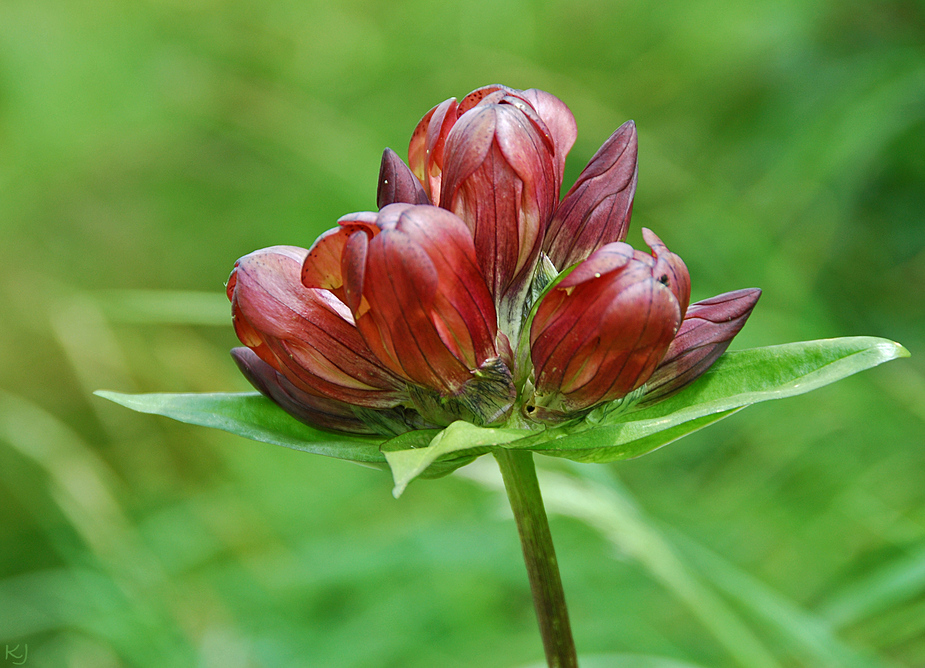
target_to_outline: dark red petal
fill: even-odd
[[[404,385],[380,365],[359,335],[348,307],[328,290],[305,288],[299,281],[303,258],[307,257],[308,251],[291,247],[275,247],[251,253],[237,262],[233,287],[232,304],[235,327],[240,339],[269,364],[304,391],[374,408],[396,405]]]
[[[648,390],[644,401],[653,402],[666,398],[692,382],[706,371],[726,350],[734,337],[741,330],[762,293],[758,288],[735,291],[695,303],[689,308],[676,336],[659,366],[648,382]]]
[[[472,108],[484,102],[486,98],[501,91],[502,95],[495,95],[493,99],[499,99],[506,94],[516,94],[520,91],[500,84],[493,84],[478,88],[465,96],[460,102],[457,111],[457,116],[461,116]]]
[[[414,207],[402,215],[397,228],[407,233],[427,254],[438,273],[437,297],[433,304],[432,318],[448,348],[454,349],[458,359],[471,368],[476,368],[487,359],[496,355],[497,320],[493,300],[479,269],[472,240],[468,229],[462,221],[451,213],[434,207]]]
[[[388,148],[384,151],[380,168],[377,196],[377,206],[381,209],[386,206],[398,202],[403,202],[413,204],[429,204],[430,202],[422,184],[409,168],[393,150]]]
[[[623,242],[613,242],[599,249],[583,262],[581,263],[558,284],[558,288],[568,288],[589,281],[601,278],[601,276],[626,266],[636,257],[636,252],[630,245]]]
[[[548,230],[544,249],[557,267],[564,268],[582,260],[604,244],[624,240],[629,225],[637,180],[637,160],[638,148],[635,124],[629,120],[615,132],[596,153],[558,207]]]
[[[421,182],[424,183],[426,178],[427,140],[427,132],[432,118],[440,105],[437,105],[427,112],[419,122],[412,134],[409,144],[408,157],[408,166]]]
[[[356,231],[351,234],[346,243],[342,257],[342,270],[344,278],[344,301],[356,318],[360,316],[369,306],[362,304],[363,292],[367,254],[369,242],[369,236],[362,231]]]
[[[376,224],[377,228],[381,230],[392,229],[396,226],[403,213],[412,208],[413,205],[402,203],[396,203],[384,207],[378,214]]]
[[[380,360],[396,373],[416,383],[448,393],[456,392],[469,376],[469,370],[448,351],[430,317],[439,282],[437,269],[424,251],[404,232],[396,229],[383,232],[372,241],[369,247],[364,294],[371,308],[357,320],[357,326],[370,347]]]
[[[657,280],[668,287],[674,294],[680,306],[682,319],[685,314],[689,303],[691,287],[689,272],[684,262],[679,256],[668,249],[658,236],[648,229],[643,227],[642,232],[643,239],[653,252],[656,262],[653,273]]]
[[[301,275],[301,282],[305,288],[319,288],[342,293],[343,280],[342,273],[342,255],[344,246],[351,233],[348,229],[341,227],[325,231],[315,242],[309,250],[302,266]]]
[[[495,106],[488,106],[471,113],[463,115],[455,125],[447,139],[449,146],[445,148],[444,172],[445,176],[441,192],[440,205],[447,209],[446,203],[453,197],[452,192],[482,164],[491,147],[494,138],[497,122]]]
[[[343,288],[344,280],[342,273],[342,257],[347,240],[357,231],[364,231],[370,238],[379,232],[377,224],[377,214],[368,212],[359,212],[342,216],[338,221],[339,227],[324,232],[315,242],[309,250],[301,271],[301,283],[308,288],[318,288],[331,291],[341,300],[345,299]]]

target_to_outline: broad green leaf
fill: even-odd
[[[565,457],[574,461],[600,463],[634,458],[653,451],[742,410],[744,406],[726,411],[710,414],[680,422],[665,425],[648,421],[623,423],[606,427],[591,428],[574,434],[558,436],[553,430],[543,438],[533,439],[536,444],[527,448],[543,454]],[[508,447],[523,447],[519,441]]]
[[[294,419],[275,404],[256,392],[245,393],[125,394],[98,390],[95,394],[138,412],[161,415],[186,423],[219,429],[251,439],[303,451],[367,464],[382,465],[386,460],[379,448],[384,438],[335,433],[314,429]]]
[[[634,410],[595,411],[594,418],[531,432],[523,428],[483,428],[459,421],[442,430],[432,429],[406,433],[384,442],[382,437],[367,437],[320,431],[296,421],[271,402],[257,393],[225,394],[162,394],[130,395],[101,391],[96,394],[137,411],[163,415],[188,423],[217,428],[249,438],[299,450],[379,466],[388,463],[395,481],[394,495],[399,496],[414,477],[440,477],[498,447],[522,448],[583,462],[606,462],[641,456],[730,415],[751,404],[806,393],[847,376],[909,353],[897,343],[868,336],[805,342],[726,353],[696,382],[666,401]]]
[[[795,343],[726,353],[699,379],[684,390],[662,402],[632,412],[619,414],[606,425],[587,429],[581,424],[550,429],[542,434],[511,443],[509,447],[523,447],[547,454],[585,462],[605,462],[638,457],[754,403],[793,396],[813,390],[887,361],[910,354],[900,345],[888,340],[870,337],[851,337]]]
[[[476,456],[489,451],[491,447],[523,437],[523,431],[514,429],[482,428],[463,421],[457,421],[435,435],[427,447],[396,450],[385,448],[385,457],[392,471],[394,482],[393,494],[397,499],[411,481],[426,471],[439,458],[465,451],[468,456],[459,465],[467,464]]]

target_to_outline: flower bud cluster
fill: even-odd
[[[238,260],[227,285],[236,332],[244,347],[232,353],[250,383],[297,419],[322,428],[346,432],[392,434],[464,420],[480,425],[504,424],[516,410],[522,419],[551,422],[570,419],[646,386],[646,402],[665,398],[697,378],[719,357],[745,322],[761,292],[754,289],[730,293],[689,306],[690,280],[686,266],[652,231],[642,230],[651,253],[638,252],[625,243],[637,180],[637,133],[630,120],[605,142],[564,197],[559,199],[566,156],[576,139],[576,123],[567,106],[548,92],[492,85],[437,105],[422,118],[410,140],[407,165],[391,148],[383,153],[377,197],[379,211],[348,214],[307,249],[281,245],[257,251]],[[552,268],[557,276],[545,291],[540,291]]]

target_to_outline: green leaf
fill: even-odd
[[[442,430],[432,429],[406,433],[384,442],[383,437],[369,437],[321,431],[298,422],[258,393],[222,394],[159,394],[129,395],[99,390],[96,394],[137,411],[162,415],[184,422],[221,429],[245,437],[304,451],[382,467],[386,462],[392,470],[397,498],[415,477],[440,477],[499,447],[526,449],[583,462],[607,462],[641,456],[728,416],[751,404],[805,393],[855,373],[910,353],[897,343],[878,338],[858,337],[805,342],[726,353],[696,383],[662,402],[636,410],[595,411],[593,420],[580,420],[551,428],[527,431],[517,415],[512,420],[518,428],[483,428],[459,421]]]
[[[388,459],[388,453],[412,449],[426,448],[444,430],[438,429],[424,429],[406,432],[391,439],[382,444],[381,449]],[[426,468],[418,477],[433,479],[445,476],[475,459],[477,455],[472,452],[461,452],[457,453],[449,452],[442,456],[437,455],[437,459]]]
[[[251,439],[312,453],[373,465],[382,465],[386,460],[379,448],[384,438],[330,432],[314,429],[294,419],[275,404],[258,393],[230,393],[124,394],[108,391],[98,391],[94,394],[139,412],[165,416],[186,423],[219,429]]]
[[[726,353],[699,379],[684,390],[662,402],[634,411],[617,415],[603,426],[588,428],[587,424],[569,425],[550,429],[540,435],[510,443],[508,447],[523,447],[547,454],[585,462],[605,462],[638,457],[727,416],[748,405],[805,393],[895,358],[909,356],[907,350],[895,342],[871,337],[852,337],[804,342]]]
[[[523,431],[516,429],[482,428],[463,421],[457,421],[434,436],[427,447],[396,450],[388,444],[384,445],[385,457],[392,471],[394,482],[393,494],[397,499],[412,480],[426,471],[440,458],[445,458],[450,454],[466,452],[466,454],[454,469],[471,461],[477,456],[491,450],[493,446],[508,442],[522,437]]]

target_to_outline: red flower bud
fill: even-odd
[[[649,379],[644,402],[649,403],[661,400],[675,393],[698,378],[721,356],[744,325],[761,295],[760,289],[752,288],[727,293],[693,304],[688,310],[678,332],[661,363]]]
[[[620,241],[605,245],[580,264],[548,293],[538,307],[530,332],[531,355],[535,370],[535,405],[554,411],[570,413],[623,397],[646,382],[665,354],[681,323],[689,298],[689,280],[686,265],[649,231],[644,229],[644,235],[654,254],[649,256]]]
[[[461,116],[470,109],[481,104],[491,104],[504,97],[517,98],[527,102],[546,127],[555,147],[556,163],[556,182],[555,191],[557,195],[562,182],[565,160],[577,137],[577,127],[574,117],[568,107],[560,100],[548,92],[537,89],[519,90],[498,84],[493,84],[475,90],[467,95],[459,104],[456,111],[457,117]],[[492,95],[500,91],[501,95]]]
[[[392,149],[387,148],[384,152],[381,163],[377,196],[377,205],[380,209],[392,203],[429,204],[429,199],[421,183],[409,168]]]
[[[417,408],[437,422],[461,416],[484,423],[495,421],[513,403],[514,391],[508,368],[511,355],[506,339],[498,333],[494,304],[477,266],[472,239],[465,224],[453,214],[437,207],[393,204],[376,214],[354,214],[339,221],[342,227],[321,237],[311,251],[320,262],[341,254],[340,267],[324,278],[325,284],[342,291],[344,303],[350,308],[360,334],[378,360],[396,375],[443,398],[458,398],[467,406],[442,409],[440,401],[427,399],[420,392],[411,396]],[[490,397],[476,410],[471,393],[480,378],[491,378]],[[307,288],[320,284],[317,268],[309,256],[302,274]]]
[[[287,246],[276,246],[251,253],[237,262],[227,284],[227,294],[231,301],[235,329],[239,339],[301,391],[369,408],[394,407],[406,397],[402,382],[376,359],[355,326],[349,309],[327,289],[305,289],[300,280],[302,265],[309,252],[304,249]]]
[[[637,159],[638,149],[636,128],[633,121],[629,121],[616,130],[592,158],[558,207],[550,224],[543,248],[557,268],[564,269],[580,261],[605,244],[625,239],[630,220],[637,181]]]
[[[556,186],[557,170],[555,143],[549,130],[531,106],[522,98],[503,90],[497,90],[487,96],[461,116],[447,136],[444,148],[444,166],[440,206],[457,214],[468,226],[474,239],[478,264],[494,298],[502,331],[512,337],[518,332],[522,315],[522,302],[539,255],[546,223],[551,215],[558,197]]]

